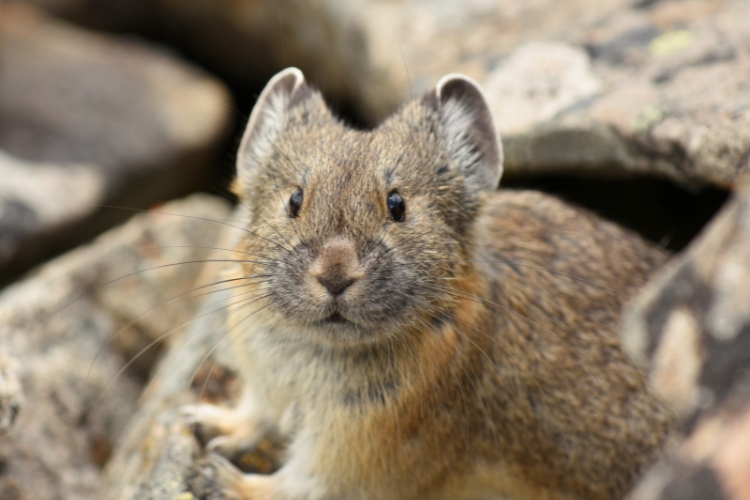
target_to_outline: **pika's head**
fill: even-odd
[[[445,314],[460,295],[453,290],[457,279],[464,277],[474,244],[474,223],[484,200],[497,187],[502,171],[502,151],[489,109],[477,84],[461,74],[445,76],[432,91],[413,101],[373,131],[349,129],[332,115],[319,93],[309,87],[298,69],[292,67],[276,75],[262,92],[251,116],[239,150],[237,190],[250,218],[238,250],[243,254],[244,302],[242,324],[262,323],[280,333],[340,347],[382,341],[420,328]]]

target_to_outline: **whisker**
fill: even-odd
[[[131,319],[118,329],[118,331],[105,342],[97,351],[89,367],[85,380],[88,380],[89,375],[96,361],[103,350],[119,337],[126,329],[136,323],[142,317],[165,304],[173,300],[181,297],[198,290],[226,283],[255,278],[258,276],[243,277],[221,280],[195,287],[188,290],[171,296],[161,301],[155,305],[144,310]]]
[[[223,339],[228,335],[232,333],[232,328],[227,328],[227,331],[223,333],[216,341],[209,351],[205,355],[197,366],[189,380],[188,384],[184,390],[187,393],[191,384],[192,384],[196,375],[203,365],[218,347]],[[268,297],[270,294],[246,301],[239,307],[227,313],[230,314],[248,306],[248,305]],[[235,325],[235,327],[246,320],[270,306],[270,303],[262,306],[246,316]],[[230,341],[230,345],[237,339],[238,335],[234,335]]]
[[[177,332],[191,322],[219,311],[227,306],[222,307],[201,315],[196,315],[189,320],[161,335],[144,347],[122,366],[110,380],[106,384],[95,401],[93,406],[96,407],[106,392],[119,377],[141,356],[150,349],[161,342],[169,336]],[[144,390],[140,399],[144,400],[146,392],[154,381],[154,376]]]
[[[405,56],[404,54],[402,45],[395,26],[390,16],[387,16],[392,31],[397,42],[400,54],[406,74],[408,85],[409,86],[410,100],[414,99],[412,84],[410,74]]]
[[[247,278],[255,279],[260,278],[267,278],[256,281],[253,281],[247,284],[243,284],[227,287],[220,288],[206,292],[201,293],[194,296],[196,298],[203,297],[214,294],[222,292],[227,292],[238,289],[245,288],[251,285],[257,285],[264,284],[270,282],[273,275],[255,275]]]
[[[111,252],[101,256],[83,260],[63,268],[57,276],[51,278],[49,282],[54,282],[55,280],[68,277],[68,273],[82,266],[107,259],[111,259],[115,257],[126,256],[132,255],[132,251],[122,251],[120,252]],[[197,245],[167,245],[163,246],[137,247],[142,251],[161,250],[179,248],[207,249],[232,252],[240,254],[252,256],[257,255],[253,253],[227,248]],[[267,261],[272,262],[286,265],[285,261],[277,260]],[[192,264],[192,261],[187,262]]]
[[[249,212],[255,215],[260,218],[260,220],[270,227],[278,236],[280,236],[289,247],[295,246],[273,225],[260,215],[258,211],[252,209],[243,203],[242,200],[237,200],[238,205],[239,205]],[[220,192],[218,188],[214,187],[217,192]]]
[[[275,242],[246,228],[225,222],[201,217],[182,214],[178,214],[149,209],[137,209],[133,208],[109,205],[92,205],[98,207],[137,212],[142,212],[174,216],[215,223],[228,227],[241,230],[242,231],[260,238],[290,253],[290,250]]]
[[[200,340],[199,335],[194,338],[188,339],[185,343],[174,350],[162,361],[162,365],[160,369],[167,365],[167,362],[182,354],[182,350],[190,348],[190,343]],[[193,318],[182,325],[178,329],[187,324],[196,320],[229,308],[236,304],[226,304],[205,314]],[[152,376],[149,382],[142,392],[140,399],[141,402],[146,399],[154,384],[157,379],[157,376]],[[240,308],[253,301],[257,301],[262,300],[268,296],[268,294],[262,296],[252,297],[245,299],[240,306]],[[196,369],[190,379],[190,384],[202,364],[202,361]],[[226,335],[228,332],[222,334],[215,345],[217,345]],[[228,312],[227,314],[232,314],[236,309]],[[232,299],[230,296],[225,302]],[[208,357],[206,356],[204,360]]]
[[[165,264],[132,272],[98,285],[84,292],[65,304],[52,314],[58,314],[74,303],[92,292],[126,278],[141,274],[146,272],[179,265],[194,264],[198,264],[210,262],[223,262],[246,263],[254,263],[267,265],[278,264],[284,264],[280,261],[257,261],[241,259],[200,259],[198,260],[185,261],[176,263]]]

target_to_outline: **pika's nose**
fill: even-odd
[[[335,296],[339,295],[356,280],[340,275],[334,275],[332,276],[323,276],[316,278],[327,290],[330,294]]]
[[[339,236],[330,239],[324,244],[310,268],[310,275],[315,279],[333,296],[337,296],[341,294],[357,280],[362,276],[359,267],[360,263],[354,244],[347,238]]]

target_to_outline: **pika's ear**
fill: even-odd
[[[310,90],[306,84],[303,73],[298,68],[290,67],[275,75],[266,86],[260,95],[253,109],[239,147],[237,162],[237,179],[241,186],[247,186],[252,180],[253,174],[260,161],[269,155],[280,132],[287,124],[287,112],[291,105],[303,95],[308,95]]]
[[[445,141],[449,153],[464,174],[469,188],[481,192],[491,192],[497,189],[503,170],[503,154],[502,145],[494,124],[494,120],[481,89],[475,81],[466,76],[458,74],[448,74],[439,81],[432,95],[428,94],[426,98],[439,111]]]

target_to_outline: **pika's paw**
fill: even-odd
[[[270,500],[278,497],[278,478],[274,475],[244,474],[223,456],[216,454],[210,454],[209,462],[215,474],[216,486],[228,500]]]
[[[231,458],[241,451],[250,449],[256,444],[262,434],[262,429],[252,418],[233,409],[207,404],[185,405],[180,412],[183,421],[193,432],[200,441],[204,443],[207,451],[217,453],[227,458]]]

